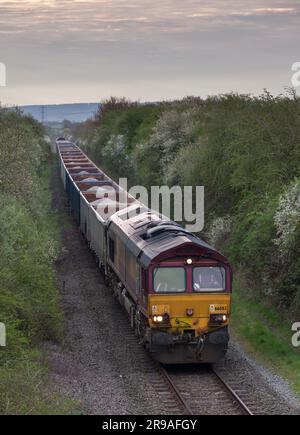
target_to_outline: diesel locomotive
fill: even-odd
[[[156,360],[164,364],[213,363],[226,354],[229,341],[228,329],[231,310],[232,272],[230,265],[226,258],[209,245],[174,222],[147,207],[123,190],[94,164],[75,144],[60,137],[56,142],[61,177],[72,212],[83,236],[96,256],[99,267],[103,272],[110,287],[127,312],[132,326],[143,344]]]

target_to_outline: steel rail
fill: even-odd
[[[212,373],[216,376],[216,377],[222,384],[226,389],[232,396],[239,405],[247,415],[251,415],[252,416],[254,415],[247,405],[244,402],[239,396],[230,386],[214,368],[211,368]]]
[[[178,401],[184,409],[185,411],[185,415],[194,415],[193,411],[182,396],[180,392],[172,380],[167,371],[161,364],[158,364],[158,369],[169,385],[171,389],[175,395]]]

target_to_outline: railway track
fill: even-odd
[[[189,371],[181,368],[180,370],[172,368],[166,368],[159,364],[158,369],[165,380],[185,415],[209,414],[213,412],[225,414],[233,414],[254,415],[253,413],[241,398],[223,378],[213,367],[206,368],[202,370],[193,369]],[[202,382],[197,382],[197,376],[200,376]]]
[[[137,369],[139,373],[140,382],[151,387],[155,391],[156,401],[160,405],[161,414],[170,415],[253,415],[253,413],[244,402],[237,392],[226,382],[219,372],[210,366],[171,366],[165,367],[153,360],[145,350],[139,343],[131,328],[128,324],[127,319],[117,316],[118,329],[124,332],[127,348],[129,353],[134,355],[135,363],[134,373]]]
[[[123,309],[116,304],[115,310],[118,311],[116,323],[118,330],[123,332],[128,352],[134,356],[134,372],[139,371],[140,381],[145,385],[150,385],[155,392],[156,400],[160,405],[161,413],[168,415],[253,415],[253,413],[248,407],[238,393],[225,380],[223,376],[215,369],[210,366],[171,366],[165,367],[153,360],[141,345],[134,334],[128,322],[127,317],[122,317]]]

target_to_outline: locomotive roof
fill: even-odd
[[[141,208],[134,205],[111,216],[109,225],[111,229],[124,243],[136,258],[139,258],[140,263],[144,268],[148,268],[151,262],[163,254],[173,250],[185,247],[198,248],[207,256],[211,256],[221,261],[227,262],[225,258],[207,243],[186,230],[178,224],[161,215],[154,211],[142,206]],[[130,210],[133,214],[137,207],[141,209],[139,214],[125,219],[130,214]]]

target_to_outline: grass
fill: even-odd
[[[287,380],[296,393],[300,396],[300,348],[294,348],[291,343],[292,335],[291,327],[293,322],[290,322],[274,308],[269,307],[261,300],[254,296],[252,291],[244,285],[241,280],[237,278],[234,291],[233,302],[232,329],[238,340],[240,339],[247,350],[262,362],[277,372]]]
[[[79,413],[76,406],[72,401],[57,394],[48,392],[46,386],[48,379],[48,373],[47,368],[43,363],[39,361],[39,353],[32,349],[26,349],[17,358],[11,359],[9,363],[0,368],[0,382],[1,386],[0,391],[1,415],[71,415]]]

